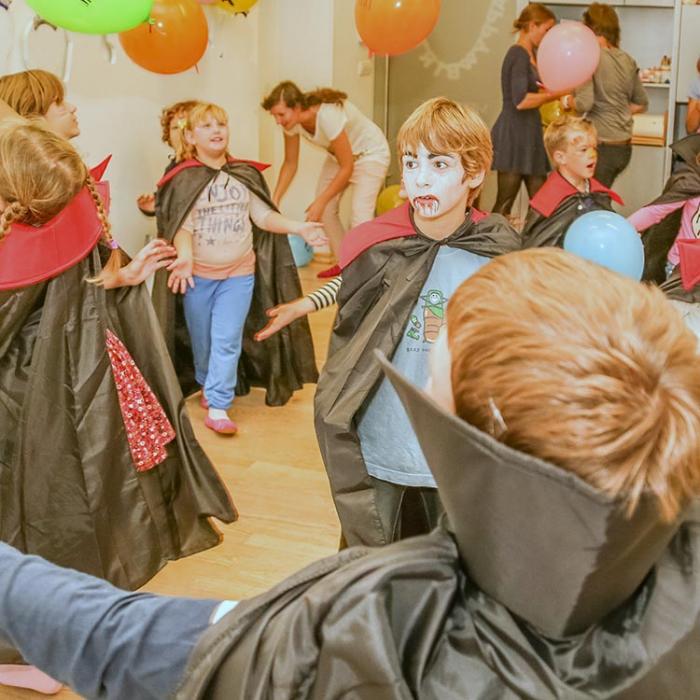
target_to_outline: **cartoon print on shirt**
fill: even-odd
[[[691,224],[693,233],[696,238],[700,238],[700,203],[697,209],[693,215],[691,219]]]
[[[431,343],[436,342],[440,330],[444,322],[447,299],[444,295],[441,290],[431,289],[425,295],[420,297],[425,302],[423,314],[424,326],[424,341]]]
[[[407,337],[417,341],[421,341],[420,330],[422,325],[418,318],[415,314],[412,314],[409,322],[410,326],[407,332]]]

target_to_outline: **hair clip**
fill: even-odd
[[[118,243],[113,239],[110,239],[107,243],[108,247],[113,250],[117,250],[119,247]]]
[[[491,433],[494,438],[498,439],[501,435],[507,431],[507,425],[500,411],[491,397],[488,400],[488,405],[491,412]]]

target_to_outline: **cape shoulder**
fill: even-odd
[[[557,171],[553,171],[548,177],[544,184],[530,200],[530,207],[543,216],[550,217],[565,199],[582,194]],[[590,192],[605,194],[618,204],[623,205],[623,201],[618,194],[593,178],[590,178]]]
[[[194,168],[207,168],[208,166],[195,159],[187,159],[170,168],[157,183],[157,188],[160,188],[173,179],[182,172]],[[255,161],[242,159],[229,158],[227,164],[243,164],[251,166],[261,173],[271,165]]]
[[[19,223],[13,224],[3,240],[0,258],[0,290],[17,289],[39,283],[57,276],[87,256],[101,238],[103,229],[95,204],[89,191],[85,186],[63,210],[47,223],[37,227]],[[89,171],[108,213],[110,204],[109,183],[101,180],[112,156],[108,157]]]
[[[417,235],[410,217],[410,204],[407,202],[402,205],[372,220],[359,225],[347,233],[341,246],[339,266],[344,269],[366,250],[379,243],[399,238]],[[489,215],[472,207],[471,214],[473,223],[479,223]]]

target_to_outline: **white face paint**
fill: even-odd
[[[465,178],[465,171],[458,153],[440,154],[430,153],[423,144],[419,144],[417,153],[405,153],[402,158],[402,176],[403,186],[412,205],[417,218],[436,220],[456,213],[457,207],[462,216],[464,215],[470,190],[478,185],[483,179],[482,172],[475,178]]]

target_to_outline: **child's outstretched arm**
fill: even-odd
[[[292,302],[281,304],[266,310],[266,314],[270,320],[264,328],[255,334],[255,341],[264,341],[297,319],[324,308],[330,306],[336,302],[338,291],[342,282],[342,277],[338,276],[316,290]]]
[[[173,244],[177,252],[177,257],[165,268],[171,272],[166,283],[173,293],[185,293],[188,285],[192,288],[195,286],[193,278],[193,250],[192,233],[186,229],[183,228],[178,231],[173,240]]]
[[[105,289],[127,286],[135,286],[146,280],[150,275],[158,270],[168,266],[173,260],[177,253],[175,248],[162,239],[154,239],[141,249],[128,264],[121,268],[116,275],[106,279],[104,283]]]
[[[628,220],[638,232],[642,232],[651,226],[659,222],[671,213],[684,205],[684,201],[680,200],[663,204],[651,204],[641,208],[628,217]]]

